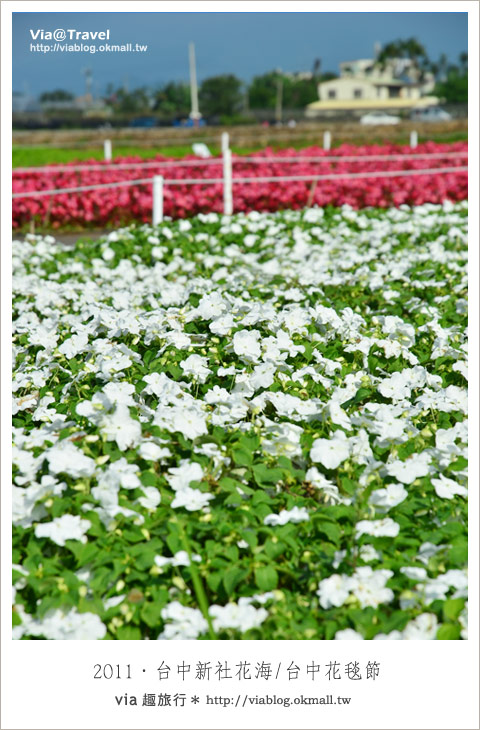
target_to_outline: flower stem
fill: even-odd
[[[181,539],[185,549],[189,557],[192,580],[195,593],[200,609],[208,625],[210,640],[216,640],[217,638],[216,634],[213,628],[213,623],[208,611],[208,601],[203,584],[192,557],[192,553],[188,539],[184,529],[183,522],[178,519],[178,523]]]

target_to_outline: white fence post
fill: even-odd
[[[224,215],[230,215],[233,213],[233,203],[232,180],[232,162],[231,151],[228,147],[223,154],[223,186],[224,208]]]
[[[227,149],[229,149],[229,136],[228,132],[223,132],[221,136],[221,147],[222,155],[224,154]]]
[[[418,141],[418,134],[416,130],[412,130],[410,134],[410,147],[413,149],[417,147]]]
[[[112,145],[111,140],[105,140],[104,143],[104,158],[107,162],[112,160]]]
[[[324,132],[323,139],[323,149],[328,151],[331,147],[331,134],[328,130]]]
[[[153,177],[153,194],[152,217],[152,222],[153,226],[157,225],[163,221],[163,184],[164,180],[163,176],[157,176],[159,175]]]

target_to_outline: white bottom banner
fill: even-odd
[[[238,641],[202,643],[198,641],[158,642],[52,642],[48,645],[13,640],[8,647],[4,674],[3,729],[74,730],[88,728],[116,729],[143,728],[236,729],[256,727],[281,729],[286,728],[433,728],[437,729],[478,728],[477,700],[478,678],[471,642],[363,642]]]

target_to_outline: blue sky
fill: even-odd
[[[36,94],[56,88],[65,88],[77,94],[84,93],[84,77],[80,71],[88,66],[93,70],[94,94],[104,93],[107,83],[122,85],[126,81],[130,89],[140,85],[155,86],[170,80],[188,80],[188,42],[195,41],[198,80],[222,73],[233,73],[247,82],[255,75],[277,68],[287,71],[310,70],[316,57],[322,58],[322,70],[338,71],[339,61],[372,57],[375,42],[385,43],[400,38],[416,37],[425,47],[430,57],[435,60],[444,52],[453,62],[467,47],[467,13],[365,12],[270,13],[236,12],[191,13],[90,12],[78,13],[18,13],[13,13],[13,90]],[[147,53],[54,53],[44,54],[30,52],[30,28],[49,30],[60,28],[92,31],[110,28],[110,43],[129,43],[148,44]]]

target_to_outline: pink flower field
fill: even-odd
[[[467,198],[467,171],[397,177],[344,178],[317,181],[234,182],[233,190],[234,212],[273,211],[289,208],[300,209],[308,205],[333,206],[348,204],[356,209],[367,207],[387,207],[463,200]],[[167,180],[205,179],[205,184],[165,184],[164,214],[173,218],[183,218],[212,211],[223,212],[223,186],[221,182],[208,183],[209,178],[217,180],[222,177],[222,160],[202,166],[194,156],[184,158],[184,162],[191,160],[196,164],[179,166],[166,165],[172,158],[157,156],[147,160],[136,157],[118,158],[112,162],[99,163],[93,160],[81,163],[82,170],[75,170],[76,162],[31,171],[13,170],[13,193],[69,188],[149,178],[161,174]],[[329,152],[315,146],[302,150],[288,149],[275,152],[268,148],[254,154],[260,163],[234,155],[233,178],[283,176],[298,176],[374,172],[462,167],[467,164],[468,143],[441,144],[428,142],[420,145],[413,151],[409,146],[392,145],[355,147],[347,144]],[[136,185],[26,198],[14,198],[12,228],[20,228],[31,221],[57,229],[64,227],[95,227],[114,226],[135,221],[150,222],[152,210],[152,185],[148,182]],[[290,162],[284,159],[299,156],[326,159],[298,162]],[[138,167],[123,169],[115,166],[124,163],[140,163]],[[405,155],[405,159],[377,159],[381,156]],[[406,157],[413,154],[433,156],[417,158]],[[345,157],[345,161],[330,158]]]

